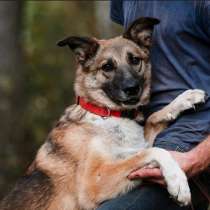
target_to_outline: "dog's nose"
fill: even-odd
[[[123,91],[127,96],[135,96],[139,93],[140,89],[140,86],[138,82],[136,81],[129,81],[125,86],[124,84]]]

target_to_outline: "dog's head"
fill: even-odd
[[[84,97],[88,101],[100,106],[105,106],[112,109],[131,109],[148,103],[149,99],[151,73],[151,69],[149,59],[149,53],[152,42],[152,33],[154,25],[158,24],[159,20],[152,18],[139,18],[131,24],[131,26],[125,31],[123,35],[112,39],[104,40],[97,40],[96,38],[80,37],[69,37],[59,42],[58,45],[62,47],[67,45],[75,53],[78,66],[76,76],[75,89],[76,95]]]

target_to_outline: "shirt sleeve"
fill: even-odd
[[[111,0],[110,7],[110,16],[111,20],[119,24],[123,25],[124,23],[123,8],[123,0]]]

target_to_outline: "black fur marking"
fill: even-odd
[[[66,154],[64,149],[62,145],[58,144],[53,142],[51,138],[48,138],[46,142],[46,143],[48,147],[48,154],[52,155],[59,156],[59,158],[63,158],[63,157],[65,158],[67,154]]]
[[[53,185],[50,179],[44,172],[37,170],[35,170],[30,174],[23,177],[19,180],[15,186],[11,191],[3,200],[0,205],[0,209],[3,210],[43,210],[47,209],[47,205],[48,205],[53,193]]]
[[[109,79],[109,76],[105,74],[107,73],[102,72],[104,73],[102,73],[105,78],[108,79]]]
[[[111,100],[117,104],[122,105],[120,104],[134,105],[139,102],[140,97],[142,93],[144,83],[144,79],[143,76],[138,75],[138,73],[132,67],[128,66],[120,66],[122,67],[118,68],[112,80],[107,82],[103,84],[102,89]],[[126,93],[126,88],[129,89],[133,89],[131,88],[136,86],[140,87],[139,88],[139,89],[131,94],[130,93]]]

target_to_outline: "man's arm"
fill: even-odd
[[[191,151],[183,153],[179,152],[171,151],[170,152],[174,159],[179,163],[180,167],[184,170],[188,177],[191,177],[201,172],[207,168],[210,164],[210,134],[206,139],[193,149]],[[143,168],[131,173],[128,178],[131,179],[143,178],[148,179],[152,181],[157,182],[161,184],[163,184],[163,178],[160,169],[154,168],[155,169]]]
[[[207,168],[210,164],[210,134],[206,139],[193,149],[191,151],[184,153],[179,154],[179,152],[171,152],[172,155],[177,161],[183,170],[184,170],[188,177],[191,177],[201,172]]]

